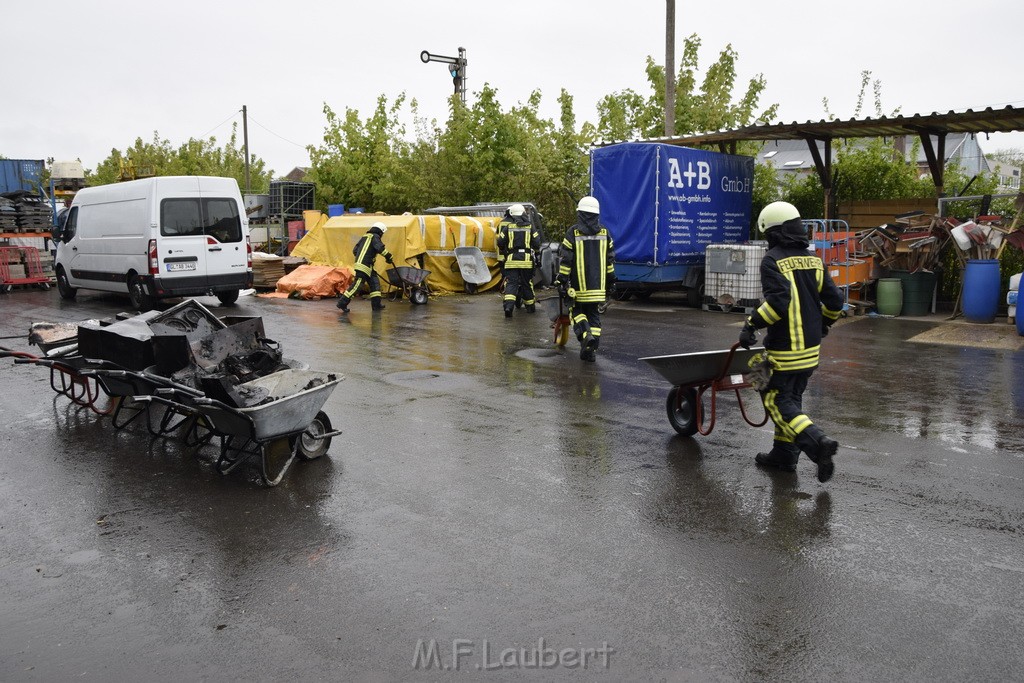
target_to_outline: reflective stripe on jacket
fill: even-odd
[[[831,324],[839,317],[843,306],[843,295],[832,281],[820,258],[801,248],[778,246],[769,249],[762,261],[760,271],[764,301],[748,320],[756,328],[767,328],[765,347],[773,370],[781,372],[811,370],[818,366],[823,323]]]
[[[575,291],[575,301],[580,302],[604,302],[606,297],[607,276],[614,272],[614,249],[612,237],[604,226],[600,226],[593,235],[582,231],[578,224],[568,230],[562,242],[559,274],[569,276],[570,285]]]
[[[504,256],[504,268],[533,268],[533,252],[540,249],[540,234],[526,218],[522,222],[502,221],[499,225],[497,231],[497,245],[499,253]]]
[[[392,257],[391,253],[387,249],[384,245],[380,237],[374,232],[367,232],[357,243],[353,251],[355,258],[354,269],[367,275],[372,273],[375,259],[378,254],[384,255],[386,259]]]

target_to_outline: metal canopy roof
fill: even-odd
[[[1000,109],[987,108],[981,111],[949,112],[940,114],[901,116],[827,121],[823,120],[800,123],[755,124],[737,129],[645,140],[651,142],[684,146],[733,143],[752,140],[823,139],[870,137],[893,137],[903,135],[958,133],[989,133],[1019,131],[1024,130],[1024,108],[1007,107]]]
[[[833,218],[835,201],[832,173],[832,140],[839,138],[890,137],[915,135],[920,139],[936,189],[937,196],[943,196],[944,178],[945,143],[947,134],[954,133],[972,134],[1020,131],[1024,129],[1024,108],[1007,107],[1000,109],[987,108],[981,111],[967,110],[963,112],[950,111],[944,114],[901,116],[797,123],[755,124],[736,129],[682,136],[648,139],[643,142],[685,146],[708,145],[716,144],[721,152],[735,154],[738,141],[805,140],[825,192],[824,216]],[[818,140],[826,143],[822,150],[818,150]]]

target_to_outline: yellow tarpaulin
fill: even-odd
[[[454,250],[457,246],[474,246],[480,248],[492,276],[490,282],[477,286],[478,291],[498,286],[500,279],[495,242],[496,229],[500,219],[496,217],[455,217],[435,215],[411,215],[389,216],[362,214],[349,214],[327,218],[306,216],[308,232],[293,249],[292,255],[303,257],[313,264],[351,267],[354,262],[353,248],[374,222],[383,222],[388,228],[383,238],[385,245],[393,254],[397,265],[421,266],[431,272],[427,280],[429,286],[433,291],[464,292],[465,285],[459,270]],[[377,259],[376,271],[386,280],[387,263],[382,259]]]

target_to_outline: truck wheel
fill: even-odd
[[[128,275],[127,281],[129,297],[134,308],[141,312],[145,312],[154,308],[155,304],[155,298],[151,296],[146,292],[145,287],[141,279],[136,273],[133,272]]]
[[[674,387],[669,393],[666,404],[668,418],[675,431],[684,436],[692,436],[698,431],[697,414],[697,393],[695,388],[688,388]]]
[[[77,293],[77,289],[71,286],[69,282],[65,271],[62,266],[58,266],[56,274],[57,286],[60,297],[65,300],[74,300]]]
[[[236,302],[239,297],[239,290],[231,290],[229,291],[225,291],[217,292],[216,295],[222,305],[230,305]]]
[[[703,303],[703,286],[698,287],[690,287],[686,289],[686,305],[693,308],[700,308]]]

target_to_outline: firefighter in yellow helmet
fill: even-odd
[[[349,304],[364,282],[369,282],[371,308],[376,311],[384,309],[379,278],[374,269],[374,265],[377,255],[383,255],[388,264],[394,264],[393,257],[389,250],[385,247],[381,238],[387,231],[387,226],[381,222],[375,222],[366,233],[357,243],[353,251],[355,258],[355,277],[351,285],[339,298],[337,307],[347,314]]]
[[[560,265],[556,283],[560,289],[567,292],[571,300],[570,313],[574,331],[581,346],[580,359],[591,362],[595,361],[602,331],[599,306],[607,301],[607,293],[615,284],[613,238],[599,220],[600,207],[597,199],[588,195],[579,201],[577,208],[577,223],[568,229],[560,246]]]
[[[764,302],[748,317],[738,341],[746,349],[757,343],[757,329],[768,328],[764,342],[771,373],[768,383],[761,391],[762,401],[775,426],[773,449],[768,453],[758,453],[754,460],[760,465],[795,472],[800,452],[804,452],[817,466],[817,477],[820,482],[828,482],[834,471],[834,460],[839,444],[828,436],[803,412],[802,397],[811,376],[818,365],[821,340],[841,314],[844,297],[831,279],[820,258],[809,251],[809,236],[797,209],[787,202],[774,202],[764,208],[758,217],[757,228],[768,242],[769,248],[761,263],[760,272]]]
[[[514,204],[509,207],[507,216],[498,226],[496,243],[502,261],[506,282],[503,299],[504,314],[506,318],[512,317],[514,308],[521,302],[528,313],[534,313],[536,309],[535,295],[532,281],[536,256],[541,244],[539,232],[526,214],[525,207],[521,204]]]

